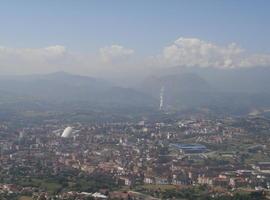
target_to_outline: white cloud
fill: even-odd
[[[181,37],[175,41],[171,45],[164,48],[162,54],[154,57],[154,64],[166,66],[183,66],[187,67],[191,66],[202,67],[207,67],[230,68],[241,67],[264,66],[270,66],[270,54],[252,54],[241,48],[234,43],[232,43],[226,46],[221,46],[208,42],[195,38],[185,38]]]
[[[13,57],[16,59],[20,59],[26,61],[44,61],[58,57],[60,57],[64,55],[67,51],[65,47],[64,46],[56,45],[55,46],[51,46],[44,48],[35,48],[37,49],[31,48],[14,48],[0,47],[0,56],[2,59],[5,58]]]
[[[0,74],[19,74],[48,73],[58,71],[66,71],[72,73],[82,74],[94,76],[124,76],[138,74],[136,76],[150,74],[161,67],[183,66],[187,67],[191,66],[204,67],[215,67],[224,68],[243,67],[270,66],[270,54],[259,54],[249,53],[244,49],[234,43],[223,46],[218,45],[195,38],[179,38],[170,45],[164,48],[160,54],[152,57],[149,64],[148,56],[135,55],[134,50],[120,45],[113,45],[104,47],[99,49],[95,52],[89,53],[78,53],[71,51],[64,46],[56,45],[40,48],[18,48],[0,47]]]
[[[111,75],[115,73],[123,73],[124,70],[128,70],[129,67],[133,68],[133,62],[136,63],[131,59],[126,59],[134,54],[134,50],[118,45],[114,45],[105,47],[96,52],[88,53],[78,53],[70,51],[64,46],[58,45],[51,46],[40,48],[20,48],[0,47],[0,74],[21,74],[44,73],[48,73],[58,71],[66,71],[71,73],[84,74],[95,76],[100,76]]]
[[[108,46],[101,48],[99,50],[102,61],[107,62],[115,62],[120,60],[120,61],[129,57],[133,54],[134,54],[134,50],[132,49],[126,48],[122,46],[118,45],[110,45],[112,46]]]
[[[53,71],[54,68],[59,67],[65,64],[69,56],[65,46],[55,45],[55,46],[51,46],[43,48],[16,48],[0,47],[0,69],[1,73],[14,73],[18,74],[31,73],[48,72]]]

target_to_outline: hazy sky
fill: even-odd
[[[156,66],[160,67],[181,66],[219,67],[224,68],[258,66],[270,66],[270,0],[193,0],[111,0],[23,0],[0,0],[0,74],[44,73],[61,70],[84,74],[95,75],[109,74],[142,69],[151,69]]]

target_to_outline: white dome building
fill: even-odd
[[[69,127],[65,128],[61,136],[63,138],[69,138],[73,136],[73,128],[72,127]]]

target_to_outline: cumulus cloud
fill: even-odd
[[[21,74],[19,73],[44,72],[52,70],[57,66],[60,67],[69,58],[67,50],[64,46],[58,45],[54,45],[56,46],[51,46],[43,48],[18,48],[0,47],[0,69],[2,73],[12,73]]]
[[[241,67],[264,66],[270,66],[270,54],[253,54],[249,53],[244,49],[233,43],[225,46],[221,46],[195,38],[185,38],[181,37],[170,45],[164,48],[162,53],[159,55],[154,57],[154,64],[157,64],[167,66],[183,66],[187,67],[191,66],[202,67],[207,67],[230,68]]]
[[[96,52],[74,52],[61,45],[56,45],[40,48],[20,48],[0,47],[0,74],[19,74],[48,73],[58,71],[66,71],[71,73],[84,74],[95,76],[124,76],[137,74],[140,75],[150,74],[157,69],[161,67],[183,66],[187,67],[191,66],[200,67],[236,68],[241,67],[270,66],[270,54],[259,54],[251,53],[234,43],[223,46],[195,38],[179,38],[169,45],[163,48],[160,54],[151,57],[150,62],[147,55],[135,55],[134,50],[120,45],[116,45],[106,46],[97,50]]]
[[[113,45],[101,48],[95,52],[75,52],[68,50],[65,46],[59,45],[50,46],[41,48],[20,48],[0,47],[0,74],[20,74],[43,73],[48,73],[58,71],[66,71],[71,73],[84,74],[95,76],[100,76],[111,75],[114,73],[123,73],[123,71],[128,69],[129,65],[133,67],[133,60],[128,58],[134,54],[134,50],[118,45]]]
[[[102,61],[107,62],[115,62],[120,60],[120,61],[129,57],[133,54],[134,54],[134,50],[132,49],[126,48],[122,46],[118,45],[110,45],[112,46],[108,46],[101,48],[99,50]]]
[[[0,55],[2,59],[12,57],[16,59],[20,59],[26,61],[39,61],[43,62],[57,57],[62,56],[67,52],[65,47],[60,45],[54,45],[56,46],[51,46],[44,48],[30,49],[32,48],[14,48],[0,47]]]

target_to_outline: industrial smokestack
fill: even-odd
[[[160,103],[159,110],[163,110],[164,104],[164,88],[165,90],[164,86],[162,86],[160,92]]]

